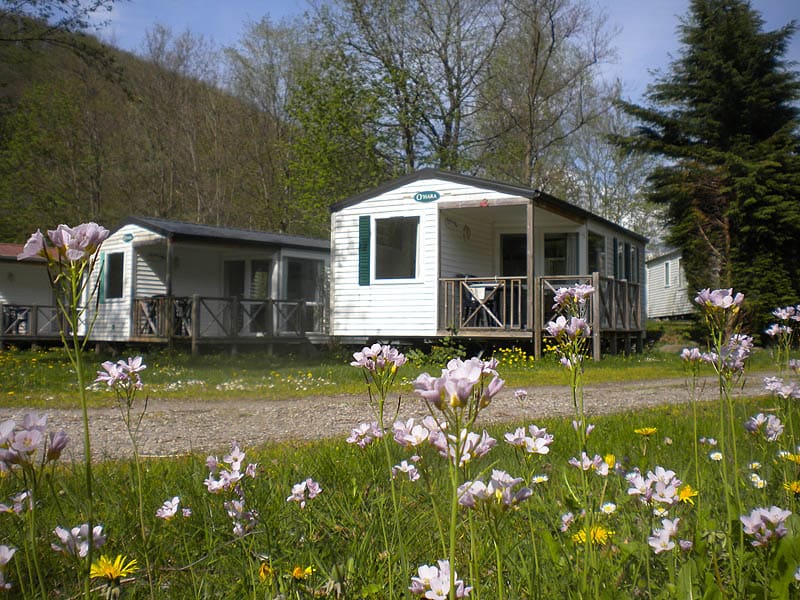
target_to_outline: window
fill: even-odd
[[[325,272],[323,261],[314,259],[292,258],[287,258],[285,263],[286,283],[286,300],[299,300],[317,302],[322,300]]]
[[[547,233],[544,237],[544,247],[545,275],[574,275],[578,273],[578,237],[577,233]]]
[[[670,281],[671,277],[670,270],[670,264],[668,261],[664,263],[664,286],[666,287],[670,287],[671,283]]]
[[[104,299],[113,299],[122,298],[123,294],[124,253],[118,252],[116,253],[110,253],[106,255],[105,264],[105,280]]]
[[[639,256],[638,249],[633,245],[628,246],[629,261],[630,269],[628,275],[628,280],[632,283],[639,283]]]
[[[375,219],[375,253],[375,279],[412,279],[416,277],[417,255],[417,233],[419,222],[419,217],[400,217],[396,218]]]
[[[678,283],[680,288],[683,289],[687,287],[687,282],[685,272],[683,265],[683,259],[679,258],[677,263],[678,273]]]
[[[590,231],[588,235],[588,272],[591,273],[597,272],[605,276],[605,258],[606,252],[604,236],[595,233]]]

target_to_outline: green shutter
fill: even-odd
[[[360,286],[368,286],[370,283],[370,216],[366,215],[359,216],[359,235],[358,264],[358,277]]]
[[[105,275],[104,271],[105,261],[105,253],[100,253],[97,263],[97,275],[98,279],[97,284],[97,296],[98,302],[102,303],[105,302]]]

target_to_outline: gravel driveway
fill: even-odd
[[[148,456],[172,456],[194,452],[220,452],[228,450],[231,439],[235,439],[245,448],[271,441],[308,440],[346,435],[360,422],[373,419],[366,396],[335,395],[269,401],[249,399],[219,401],[151,399],[142,424],[140,452]],[[683,378],[588,385],[585,392],[586,411],[590,414],[607,414],[688,401],[688,396]],[[533,421],[542,417],[571,416],[573,411],[568,388],[564,386],[539,386],[528,388],[529,399],[523,404],[513,397],[513,389],[503,390],[482,414],[481,422]],[[130,443],[117,407],[90,410],[92,453],[98,458],[117,458],[130,456]],[[50,409],[38,412],[48,414],[48,430],[65,429],[71,440],[68,450],[75,459],[82,456],[82,423],[79,409]],[[402,400],[400,418],[427,414],[423,403],[413,394]],[[764,395],[762,379],[756,375],[745,386],[742,393],[748,396]],[[26,410],[0,408],[0,422],[10,419],[20,419]],[[716,397],[715,381],[706,379],[702,397],[709,400]]]

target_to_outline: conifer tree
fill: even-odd
[[[625,147],[661,158],[660,165],[649,175],[650,199],[667,205],[671,231],[668,241],[682,249],[690,295],[702,288],[733,287],[747,295],[754,327],[760,327],[772,308],[800,300],[800,168],[797,101],[800,96],[800,81],[785,57],[788,42],[797,29],[794,21],[775,31],[764,31],[761,16],[744,0],[691,0],[689,10],[678,28],[682,49],[667,71],[648,87],[645,106],[622,102],[622,108],[641,123],[633,135],[615,140]]]

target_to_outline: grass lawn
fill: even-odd
[[[330,394],[362,394],[365,383],[360,372],[348,365],[352,357],[346,351],[322,353],[312,358],[288,354],[246,353],[233,356],[226,354],[191,355],[179,352],[151,351],[143,354],[149,395],[160,398],[220,400],[251,397],[267,400]],[[77,407],[78,401],[75,375],[62,348],[47,350],[8,350],[0,352],[0,405],[8,407]],[[586,384],[607,382],[684,377],[684,366],[677,353],[650,352],[628,356],[608,356],[586,368]],[[535,362],[524,350],[512,347],[495,350],[508,388],[565,384],[565,370],[550,356]],[[401,388],[407,394],[411,389],[410,384],[423,370],[437,376],[442,365],[413,360],[404,369]],[[762,350],[755,353],[750,366],[750,371],[768,371],[772,363],[770,353]],[[86,381],[93,381],[102,361],[120,358],[89,353]],[[109,405],[114,399],[100,386],[95,386],[96,393],[89,393],[90,406]],[[137,355],[140,351],[121,353],[122,357]]]

